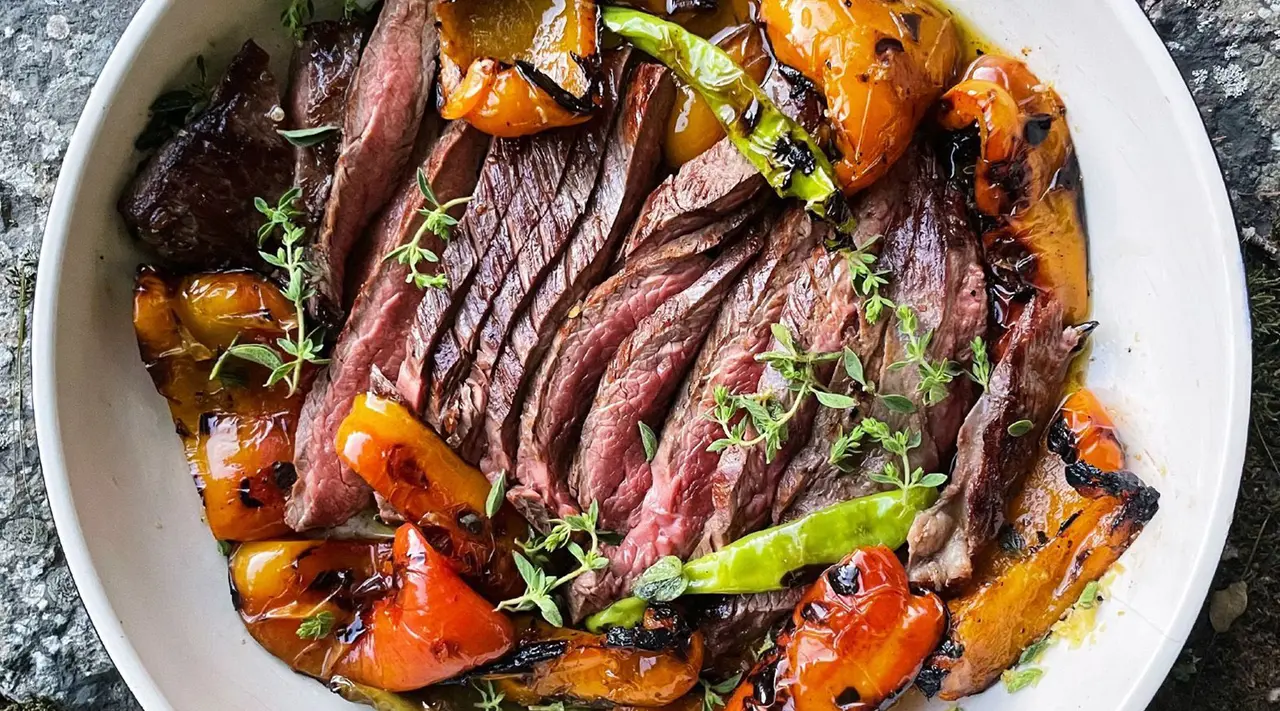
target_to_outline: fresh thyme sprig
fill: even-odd
[[[393,260],[408,267],[410,272],[406,277],[406,282],[412,282],[419,288],[445,288],[448,283],[446,274],[429,274],[419,271],[418,266],[421,262],[438,263],[441,259],[435,252],[421,245],[422,240],[428,231],[435,234],[448,243],[453,229],[459,222],[447,212],[454,207],[468,203],[472,199],[468,197],[455,198],[443,204],[439,202],[427,179],[425,172],[420,168],[417,173],[418,188],[429,205],[417,211],[423,218],[423,222],[410,241],[396,248],[386,256],[384,260]]]
[[[483,711],[499,711],[502,707],[502,703],[505,697],[504,693],[497,691],[494,687],[492,682],[488,680],[473,681],[472,686],[477,690],[480,695],[480,701],[472,704],[474,707]]]
[[[698,684],[703,689],[702,711],[717,711],[725,706],[724,696],[734,691],[737,687],[743,675],[739,672],[717,683],[710,682],[704,678],[699,678]]]
[[[314,7],[313,0],[290,0],[281,16],[281,24],[295,40],[301,40],[305,26],[314,15]]]
[[[888,270],[877,270],[873,268],[877,260],[877,255],[866,251],[881,238],[877,235],[871,238],[858,248],[844,252],[848,265],[851,280],[854,290],[864,298],[863,314],[868,323],[875,324],[886,308],[893,309],[895,304],[880,294],[880,288],[886,285]]]
[[[896,306],[895,313],[898,319],[898,329],[904,340],[904,359],[890,364],[889,369],[896,370],[914,365],[919,376],[916,392],[923,395],[924,405],[931,406],[940,403],[949,396],[949,385],[961,371],[956,363],[945,359],[934,362],[929,361],[927,351],[933,335],[933,331],[927,331],[920,335],[918,320],[915,312],[907,304]]]
[[[747,448],[764,443],[766,460],[771,463],[788,436],[788,424],[795,417],[806,398],[812,395],[824,406],[836,409],[847,409],[856,406],[856,400],[849,396],[828,391],[818,384],[817,365],[843,358],[844,352],[812,353],[797,347],[790,331],[781,324],[773,324],[771,331],[780,349],[756,355],[756,359],[774,368],[786,383],[792,399],[790,405],[784,404],[775,393],[768,392],[743,395],[730,392],[727,387],[719,386],[713,391],[714,405],[708,417],[720,424],[725,435],[711,444],[707,451],[718,452],[733,446]],[[756,436],[747,438],[748,423],[756,431]],[[739,419],[739,413],[746,413]]]
[[[922,437],[918,430],[893,431],[885,422],[871,418],[864,418],[858,426],[865,434],[873,439],[887,452],[900,458],[901,466],[891,461],[886,463],[882,471],[868,474],[868,478],[875,482],[895,486],[905,492],[913,488],[927,488],[939,486],[946,481],[946,475],[938,472],[926,474],[920,466],[912,469],[909,460],[909,452],[920,445]]]
[[[985,341],[980,336],[974,338],[969,347],[971,354],[971,370],[969,377],[986,391],[989,386],[991,371],[991,366]]]
[[[496,610],[525,611],[537,609],[548,623],[560,627],[564,625],[563,616],[550,593],[586,573],[603,569],[609,565],[609,560],[599,552],[598,503],[593,501],[586,513],[571,515],[552,521],[552,530],[545,536],[520,544],[524,552],[513,552],[517,569],[526,585],[526,594],[499,603]],[[563,576],[550,576],[525,555],[536,558],[564,547],[578,561],[578,567]],[[585,550],[571,538],[574,533],[585,533],[590,540],[589,548]]]
[[[290,398],[298,392],[305,363],[323,365],[330,361],[319,356],[324,344],[320,329],[306,330],[306,303],[316,294],[307,281],[316,269],[304,259],[302,244],[306,231],[292,220],[300,214],[291,206],[301,193],[300,188],[292,188],[283,195],[274,208],[261,198],[255,198],[255,207],[269,219],[258,231],[259,245],[264,244],[278,228],[282,233],[281,242],[275,253],[259,252],[264,261],[284,271],[288,279],[282,295],[293,304],[295,311],[295,324],[290,336],[277,339],[276,344],[284,356],[268,345],[233,342],[219,357],[210,373],[210,380],[217,379],[228,358],[232,356],[267,367],[271,371],[265,386],[270,387],[282,381],[288,384]]]
[[[326,610],[318,612],[303,619],[296,631],[296,636],[301,639],[318,640],[328,636],[332,631],[336,621],[335,616],[330,612]]]

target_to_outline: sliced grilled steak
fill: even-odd
[[[891,270],[886,295],[896,304],[910,306],[918,316],[917,337],[932,332],[926,352],[929,361],[968,361],[968,346],[974,337],[985,334],[987,306],[984,274],[979,262],[977,239],[966,218],[962,196],[948,187],[935,154],[920,144],[907,155],[910,180],[903,194],[905,217],[884,238],[878,268]],[[968,378],[958,377],[950,384],[948,398],[927,408],[916,390],[921,378],[916,367],[892,368],[892,364],[905,358],[905,340],[894,314],[886,312],[882,317],[883,339],[871,338],[854,346],[861,352],[868,380],[876,383],[877,393],[908,395],[918,407],[911,415],[893,412],[878,398],[862,403],[858,417],[869,416],[885,422],[896,431],[909,429],[922,433],[921,445],[911,451],[911,464],[932,472],[952,449],[961,421],[977,394]],[[889,456],[877,447],[845,473],[829,465],[813,465],[829,442],[814,442],[815,450],[784,475],[781,492],[792,499],[786,510],[774,507],[777,520],[793,518],[874,490],[866,474],[881,471]],[[830,438],[829,421],[819,431]]]
[[[291,147],[276,131],[283,126],[271,117],[280,114],[280,91],[269,69],[269,55],[249,40],[232,61],[214,93],[208,109],[161,146],[125,191],[117,208],[132,232],[167,262],[183,269],[208,269],[233,266],[261,267],[256,235],[263,218],[253,206],[254,197],[276,198],[291,186],[293,168]]]
[[[968,414],[960,431],[955,466],[939,501],[914,521],[908,537],[911,553],[908,570],[912,581],[939,590],[967,582],[972,573],[973,556],[995,537],[1004,520],[1005,497],[1010,486],[1032,466],[1038,452],[1040,439],[1056,409],[1072,353],[1095,324],[1064,328],[1062,304],[1050,293],[1037,293],[1026,306],[1003,343],[1004,352],[992,371],[988,388]],[[1022,419],[1033,423],[1030,430],[1020,435],[1010,434],[1009,427]]]
[[[369,490],[362,480],[342,464],[334,448],[337,431],[355,396],[370,389],[372,371],[395,373],[404,359],[408,323],[424,292],[407,280],[407,267],[379,259],[376,271],[360,291],[331,356],[331,362],[314,383],[301,412],[296,436],[294,461],[298,474],[286,511],[288,523],[297,530],[340,524],[368,503]],[[450,126],[422,167],[439,200],[444,201],[470,194],[478,176],[479,166],[489,141],[488,136],[460,121]],[[423,221],[417,211],[426,204],[415,179],[408,182],[378,223],[370,239],[386,251],[412,237]],[[439,251],[443,247],[432,233],[423,246]]]
[[[329,126],[341,128],[346,107],[346,97],[359,63],[360,53],[366,32],[361,23],[345,22],[318,22],[307,25],[301,42],[295,51],[288,100],[290,127],[294,129],[310,129]],[[313,226],[320,223],[331,188],[334,170],[342,144],[340,133],[312,146],[295,146],[294,185],[303,190],[300,200],[306,223]]]
[[[757,646],[771,628],[794,611],[807,590],[807,586],[800,586],[762,593],[716,596],[712,602],[701,607],[698,628],[703,632],[709,664],[718,669],[741,658],[752,648]]]
[[[519,484],[509,496],[534,523],[548,517],[577,512],[577,503],[568,488],[566,478],[584,418],[592,401],[587,394],[594,393],[604,372],[623,340],[665,301],[694,283],[713,262],[704,253],[737,231],[746,219],[743,213],[680,238],[647,257],[639,259],[592,290],[580,308],[560,328],[535,377],[523,409],[515,477]]]
[[[768,185],[756,169],[726,138],[683,166],[665,181],[647,198],[639,217],[625,241],[616,261],[621,262],[638,253],[658,247],[676,237],[715,222],[768,190]],[[821,103],[813,92],[793,84],[779,71],[772,71],[761,85],[768,95],[786,113],[808,128],[815,128],[822,117]]]
[[[578,619],[618,597],[635,577],[657,558],[667,555],[687,555],[699,541],[713,505],[709,483],[721,456],[707,449],[724,435],[719,424],[706,417],[714,405],[714,391],[721,386],[732,392],[753,391],[765,367],[754,358],[770,345],[770,326],[780,318],[794,282],[818,242],[819,232],[801,208],[790,208],[770,233],[763,255],[742,276],[725,303],[691,373],[663,427],[658,449],[652,465],[652,484],[643,501],[641,511],[621,545],[607,552],[613,562],[608,570],[582,576],[572,589],[569,598],[572,615]]]
[[[521,232],[518,250],[508,253],[495,247],[486,256],[452,331],[458,349],[445,351],[459,356],[446,361],[434,360],[429,405],[430,419],[439,423],[439,431],[466,460],[478,462],[483,438],[482,420],[489,388],[489,376],[497,352],[507,335],[512,319],[544,276],[549,266],[563,251],[582,216],[601,171],[617,111],[629,53],[624,51],[609,57],[600,89],[601,104],[591,121],[572,130],[572,147],[568,150],[560,184],[549,201],[543,194],[534,196],[543,211],[536,223]],[[481,277],[494,276],[505,266],[505,273],[495,280]],[[514,211],[509,209],[506,222],[511,224]]]
[[[697,282],[669,300],[637,326],[636,330],[624,340],[602,378],[591,409],[584,422],[578,452],[568,481],[583,511],[598,501],[602,528],[625,534],[652,481],[650,468],[639,426],[660,427],[673,395],[691,364],[737,274],[760,250],[767,225],[758,225],[727,249]]]
[[[660,139],[674,96],[674,87],[665,69],[656,64],[639,65],[632,78],[624,105],[607,148],[601,175],[587,210],[569,242],[514,323],[492,369],[485,416],[487,448],[481,467],[491,477],[500,472],[512,472],[516,459],[520,405],[540,359],[571,306],[600,281],[614,251],[655,179],[654,175],[660,156]]]
[[[322,227],[313,245],[313,262],[319,269],[316,288],[327,308],[341,310],[346,259],[365,228],[394,192],[410,158],[435,77],[438,37],[429,0],[387,0],[360,60],[360,65],[350,88],[343,126],[343,145],[336,166]]]

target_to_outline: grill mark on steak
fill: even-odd
[[[378,259],[374,273],[360,290],[326,368],[309,391],[299,417],[294,460],[299,476],[291,493],[286,512],[287,522],[297,530],[340,524],[368,503],[369,490],[362,480],[342,463],[335,450],[336,433],[355,396],[374,387],[373,373],[396,372],[405,356],[407,325],[424,292],[406,279],[407,266]],[[489,137],[462,121],[451,124],[421,167],[441,202],[469,194],[477,181],[480,163],[489,144]],[[374,245],[386,251],[410,239],[422,223],[418,211],[427,203],[413,178],[403,185],[395,201],[384,212],[370,238]],[[439,251],[443,246],[434,235],[427,236],[423,246]]]
[[[469,461],[478,462],[484,440],[483,417],[490,385],[490,373],[499,349],[506,338],[513,319],[545,275],[553,261],[560,256],[582,218],[592,192],[600,177],[613,126],[618,115],[619,97],[629,62],[629,52],[624,50],[609,59],[600,89],[601,103],[594,118],[587,124],[576,129],[575,142],[564,171],[562,181],[541,218],[512,259],[499,287],[488,295],[481,320],[468,333],[461,318],[453,331],[459,343],[471,344],[443,371],[438,362],[433,376],[444,401],[438,419],[450,445]]]
[[[600,281],[616,247],[638,211],[642,199],[653,184],[660,153],[660,141],[674,97],[674,86],[664,66],[643,63],[636,69],[604,159],[601,175],[586,213],[564,251],[538,287],[527,307],[519,314],[493,366],[485,414],[485,427],[488,446],[480,467],[491,477],[514,470],[522,401],[542,357],[569,309]]]
[[[569,476],[570,491],[575,494],[580,507],[585,511],[593,501],[599,503],[599,525],[608,530],[626,534],[651,483],[651,472],[639,430],[640,422],[659,426],[673,395],[690,366],[738,272],[759,252],[767,224],[757,225],[723,253],[699,280],[646,317],[620,346],[604,374],[584,424],[575,460]]]
[[[1065,328],[1062,304],[1051,292],[1036,292],[1003,342],[1004,352],[992,371],[988,388],[968,414],[959,433],[955,468],[938,502],[914,520],[908,538],[912,550],[908,570],[912,581],[939,590],[967,582],[973,572],[972,557],[994,538],[1003,524],[1005,497],[1011,485],[1028,471],[1037,456],[1041,437],[1056,409],[1071,357],[1092,325]],[[1008,433],[1009,425],[1024,419],[1034,423],[1034,429],[1020,437]]]
[[[928,147],[918,142],[906,158],[910,179],[903,194],[903,220],[885,237],[878,266],[891,270],[886,296],[897,304],[910,306],[918,313],[918,334],[933,331],[926,355],[931,360],[966,361],[968,345],[974,337],[985,334],[987,309],[984,272],[979,262],[978,241],[966,217],[962,195],[948,187],[939,161]],[[921,432],[921,445],[911,451],[910,461],[927,472],[935,471],[953,447],[961,421],[977,395],[971,381],[961,376],[952,381],[947,399],[926,409],[915,391],[920,379],[915,367],[894,369],[890,366],[904,357],[904,342],[893,313],[885,313],[878,334],[854,346],[861,354],[868,380],[876,383],[877,392],[908,395],[918,407],[914,414],[893,413],[877,398],[861,398],[857,417],[869,416],[884,421],[894,430],[912,429]],[[882,470],[889,454],[874,448],[848,474],[822,462],[807,469],[830,442],[812,441],[815,450],[784,475],[780,502],[792,498],[785,510],[775,506],[775,520],[789,520],[878,489],[866,475]],[[812,437],[833,437],[831,422],[825,421]],[[841,423],[848,429],[855,421],[850,419]]]
[[[213,94],[209,108],[165,143],[143,167],[122,195],[118,208],[129,229],[170,265],[185,269],[209,269],[223,267],[262,267],[256,237],[262,218],[253,205],[254,197],[282,195],[291,185],[293,168],[291,146],[276,132],[281,126],[270,118],[280,104],[280,90],[269,69],[269,55],[249,40],[232,60]]]
[[[661,304],[696,281],[713,262],[704,254],[735,233],[748,218],[748,213],[741,212],[701,230],[687,234],[649,255],[632,263],[590,292],[577,314],[563,322],[536,375],[523,408],[518,457],[515,470],[517,484],[509,497],[532,522],[577,512],[576,500],[568,489],[565,475],[573,457],[582,421],[591,402],[586,394],[595,392],[602,375],[622,341]]]
[[[822,237],[802,208],[792,207],[780,218],[767,239],[764,254],[741,277],[721,311],[695,365],[665,423],[652,466],[652,484],[622,544],[604,551],[612,561],[610,569],[585,575],[574,584],[568,597],[572,616],[577,620],[616,598],[655,559],[667,555],[686,556],[700,540],[704,524],[711,513],[710,476],[721,456],[708,450],[711,443],[723,436],[720,425],[705,416],[713,406],[715,388],[724,387],[735,393],[754,390],[765,367],[754,358],[768,347],[771,340],[770,326],[780,318],[797,277]]]
[[[478,262],[477,255],[485,252],[509,204],[521,177],[514,173],[518,157],[529,149],[528,140],[499,139],[493,141],[481,171],[474,196],[441,257],[441,264],[448,283],[443,287],[426,290],[416,311],[407,337],[406,356],[397,377],[397,387],[409,408],[419,413],[426,407],[429,359],[439,343],[470,284]]]
[[[344,22],[315,22],[306,26],[302,40],[294,53],[288,102],[291,129],[308,129],[326,126],[341,126],[347,103],[346,98],[359,64],[360,52],[366,33],[362,23]],[[314,226],[321,221],[330,192],[335,166],[342,144],[341,136],[336,136],[310,147],[294,146],[294,185],[301,189],[300,203],[305,225]]]
[[[320,233],[312,245],[312,261],[319,269],[315,285],[325,307],[337,312],[343,303],[343,286],[347,258],[368,223],[392,195],[399,177],[409,162],[435,76],[439,38],[429,0],[387,0],[363,54],[350,90],[344,121],[342,150],[338,159]]]

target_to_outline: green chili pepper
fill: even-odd
[[[856,224],[835,181],[833,167],[823,151],[805,129],[780,110],[768,97],[760,86],[721,48],[675,24],[646,13],[619,7],[602,7],[604,26],[669,67],[680,79],[703,97],[734,144],[781,196],[801,199],[812,213],[833,223],[841,232],[849,233]]]
[[[359,684],[341,676],[334,676],[329,683],[330,690],[339,695],[345,700],[369,706],[378,711],[423,711],[427,706],[394,693]]]
[[[785,588],[788,574],[813,565],[830,565],[838,562],[855,549],[882,544],[894,550],[905,543],[908,531],[916,514],[937,500],[937,490],[931,487],[913,487],[854,499],[831,506],[790,522],[751,534],[703,557],[684,563],[673,557],[662,558],[638,578],[633,590],[636,596],[619,601],[588,619],[586,628],[597,632],[608,627],[630,627],[639,621],[648,602],[665,602],[687,594],[739,594],[765,592]]]

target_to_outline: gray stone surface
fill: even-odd
[[[29,374],[18,354],[20,269],[34,261],[61,158],[91,84],[140,0],[0,0],[0,262],[8,279],[0,285],[0,457],[0,700],[50,697],[68,709],[116,710],[137,708],[96,639],[62,560],[41,485],[29,399]],[[1280,233],[1280,19],[1280,5],[1258,0],[1143,0],[1142,5],[1160,31],[1193,90],[1221,160],[1244,239],[1274,257]],[[1280,665],[1272,648],[1270,665],[1216,680],[1203,671],[1196,683],[1227,687],[1217,698],[1237,708],[1278,708],[1269,698],[1280,698]],[[1172,680],[1161,695],[1170,702],[1182,696]],[[1248,611],[1236,626],[1247,629],[1252,615]],[[1190,675],[1197,673],[1189,652],[1180,664],[1191,662]],[[1241,506],[1262,505],[1244,499]]]

